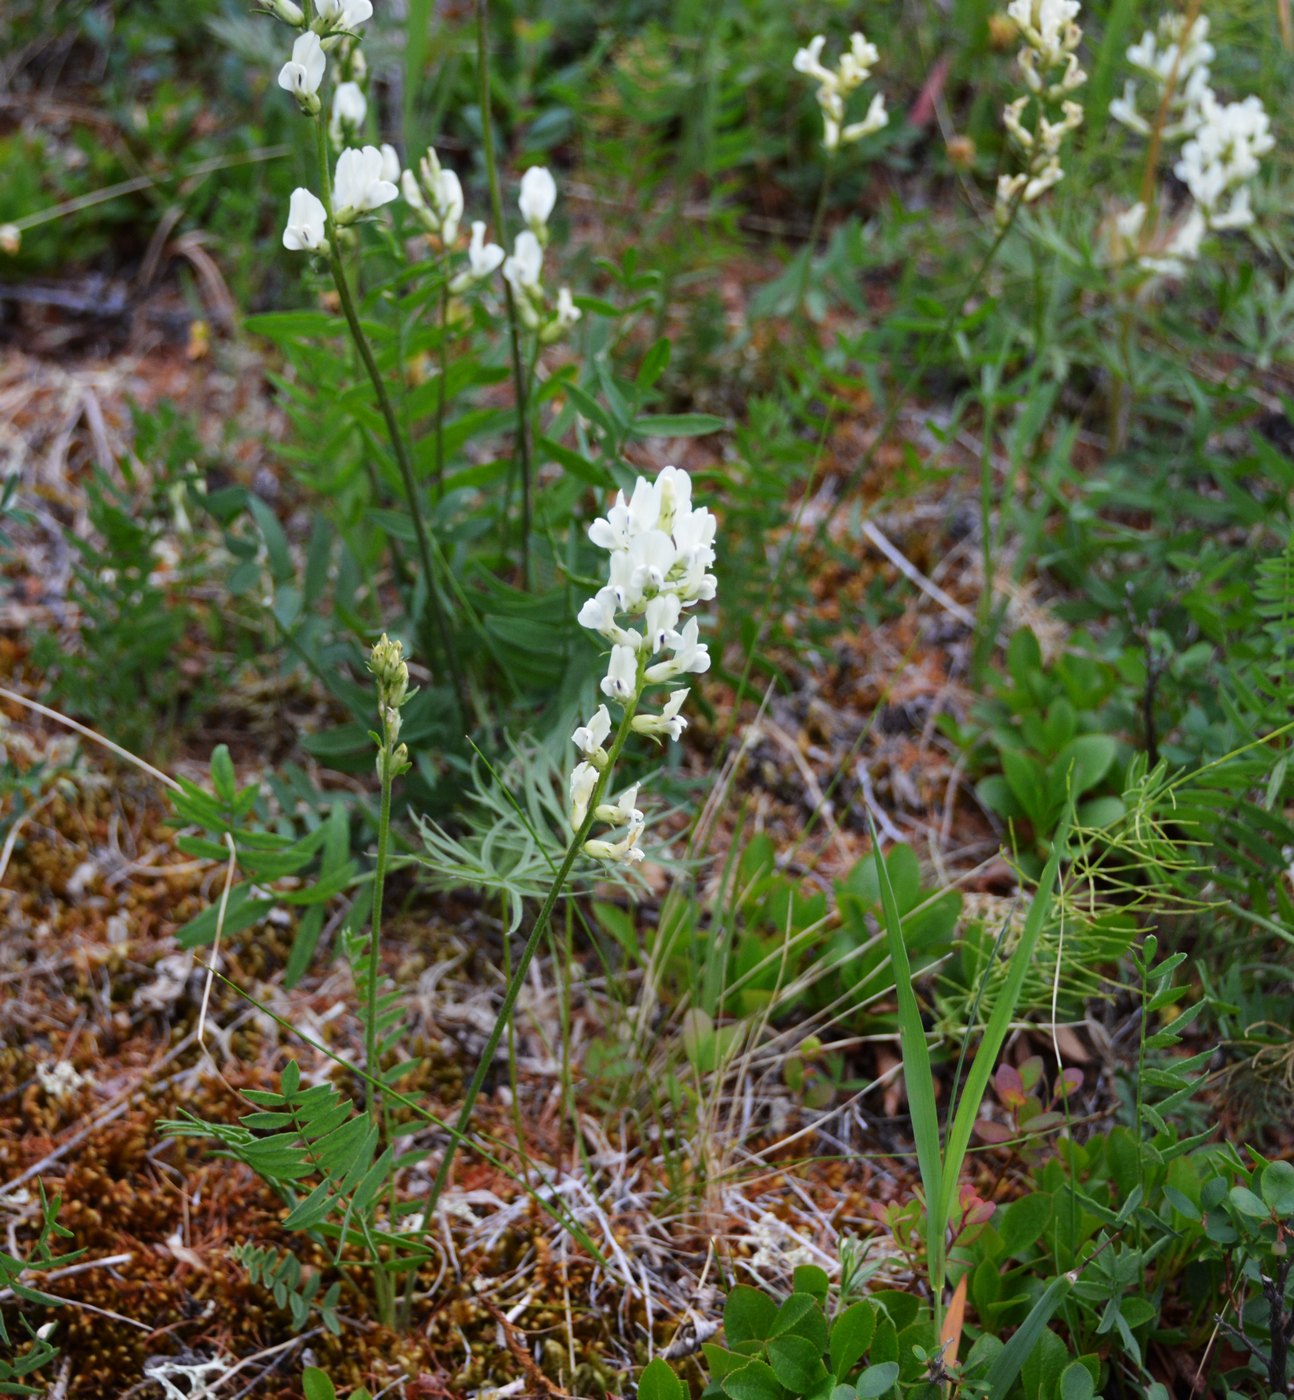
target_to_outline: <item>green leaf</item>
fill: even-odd
[[[724,1315],[725,1337],[730,1347],[746,1341],[764,1341],[770,1336],[778,1311],[776,1303],[765,1293],[747,1285],[737,1285],[732,1289],[725,1304]]]
[[[220,743],[211,754],[210,767],[213,790],[224,803],[232,805],[237,797],[237,783],[236,774],[228,746]]]
[[[1246,1187],[1237,1186],[1232,1188],[1228,1193],[1230,1201],[1234,1208],[1242,1214],[1255,1219],[1268,1219],[1271,1212],[1271,1207]]]
[[[815,1298],[821,1303],[825,1303],[830,1287],[830,1281],[825,1271],[816,1265],[800,1265],[793,1270],[793,1292],[807,1294]]]
[[[1264,1169],[1261,1179],[1261,1191],[1263,1200],[1278,1216],[1287,1217],[1294,1215],[1294,1166],[1289,1161],[1279,1160],[1271,1163]]]
[[[806,1396],[827,1377],[820,1349],[806,1337],[795,1335],[786,1335],[773,1338],[768,1347],[769,1361],[779,1382],[799,1396]]]
[[[1038,1240],[1052,1219],[1054,1200],[1050,1193],[1035,1193],[1018,1199],[1004,1209],[994,1223],[1003,1243],[1003,1251],[1007,1257],[1019,1257]]]
[[[1061,1374],[1059,1385],[1059,1400],[1092,1400],[1095,1395],[1095,1382],[1086,1365],[1080,1361],[1073,1361]]]
[[[315,1367],[306,1367],[303,1373],[303,1387],[305,1400],[336,1400],[336,1392],[332,1382],[325,1372]]]
[[[989,1400],[1004,1400],[1019,1375],[1021,1368],[1037,1346],[1048,1322],[1072,1289],[1073,1281],[1069,1275],[1061,1275],[1053,1280],[1035,1303],[1020,1326],[993,1360],[986,1377]]]
[[[1076,798],[1098,784],[1107,774],[1117,754],[1117,744],[1114,738],[1106,735],[1084,735],[1074,739],[1062,749],[1053,767],[1062,778],[1073,769],[1070,781],[1070,794]]]
[[[778,1308],[770,1336],[796,1335],[807,1338],[816,1345],[820,1354],[827,1349],[827,1325],[821,1306],[811,1294],[793,1293]]]
[[[856,1393],[860,1400],[870,1400],[883,1395],[893,1386],[899,1375],[900,1369],[898,1362],[887,1362],[869,1367],[862,1372],[855,1384]]]
[[[687,1400],[688,1392],[686,1386],[675,1374],[667,1362],[660,1358],[655,1358],[645,1367],[639,1379],[638,1390],[639,1400]]]
[[[726,419],[703,413],[684,413],[680,414],[645,415],[635,418],[630,427],[631,436],[640,438],[663,437],[684,437],[705,435],[726,429]]]
[[[730,1373],[722,1382],[723,1392],[733,1400],[783,1400],[783,1391],[775,1373],[769,1365],[757,1359],[751,1359],[742,1367]]]
[[[829,1349],[832,1370],[837,1379],[843,1379],[850,1372],[870,1346],[876,1329],[876,1311],[874,1305],[865,1300],[852,1305],[839,1315],[831,1327]]]

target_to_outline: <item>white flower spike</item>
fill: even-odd
[[[326,211],[322,202],[309,190],[301,187],[294,190],[291,197],[288,222],[283,235],[283,246],[289,250],[327,253],[329,245],[325,235]]]
[[[646,689],[684,674],[705,672],[711,664],[707,646],[699,640],[699,620],[692,615],[679,631],[680,615],[695,603],[715,596],[715,577],[707,571],[714,560],[715,519],[707,509],[693,506],[691,478],[684,471],[669,465],[653,480],[638,478],[628,501],[620,491],[606,514],[589,527],[589,540],[609,554],[607,583],[579,609],[579,624],[612,642],[607,672],[600,685],[603,694],[623,708],[624,716],[609,750],[605,747],[613,729],[607,705],[600,705],[592,718],[571,736],[582,758],[572,776],[571,823],[582,832],[592,804],[594,818],[630,830],[620,841],[587,840],[584,852],[605,861],[641,861],[642,814],[637,810],[637,789],[623,795],[618,804],[595,802],[588,792],[602,792],[628,732],[660,741],[677,741],[688,723],[680,712],[690,692],[686,687],[673,688],[659,713],[636,713]],[[589,771],[601,774],[600,786],[588,790]],[[655,663],[650,658],[663,652],[667,655]]]
[[[279,86],[295,96],[302,111],[309,115],[318,114],[321,105],[318,93],[326,68],[326,59],[318,36],[310,31],[298,36],[294,43],[292,59],[283,65],[278,76]]]
[[[845,104],[850,95],[866,82],[879,58],[878,50],[859,31],[851,34],[850,45],[833,71],[824,64],[821,57],[826,40],[824,35],[814,36],[808,46],[797,51],[793,59],[793,68],[818,82],[817,99],[824,121],[823,146],[830,153],[842,145],[852,144],[887,126],[888,117],[883,96],[874,95],[864,120],[845,125]]]

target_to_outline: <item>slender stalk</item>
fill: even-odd
[[[437,500],[443,499],[444,487],[444,420],[446,404],[447,347],[449,295],[449,280],[447,274],[441,291],[440,312],[440,337],[438,349],[438,384],[435,425],[435,477]]]
[[[325,126],[321,116],[314,117],[318,161],[324,204],[328,216],[330,269],[348,328],[371,382],[398,467],[406,501],[411,516],[427,594],[426,610],[430,615],[435,637],[423,635],[423,646],[428,655],[440,652],[449,675],[460,720],[465,721],[468,713],[465,686],[439,596],[426,525],[421,507],[411,459],[394,407],[366,335],[359,319],[338,244],[338,230],[333,219],[333,203]],[[426,629],[421,619],[418,626],[425,635]]]
[[[638,692],[627,706],[609,753],[607,765],[600,774],[583,822],[570,843],[535,920],[507,987],[501,1007],[467,1090],[455,1127],[423,1206],[424,1228],[431,1227],[438,1202],[448,1182],[457,1148],[470,1124],[475,1105],[509,1021],[531,962],[548,927],[553,910],[587,838],[616,762],[628,736],[641,690],[641,681]]]
[[[424,647],[443,656],[450,677],[460,718],[465,720],[467,713],[466,691],[437,588],[437,576],[433,566],[427,532],[411,461],[388,393],[367,338],[359,321],[342,261],[334,241],[330,254],[332,273],[345,317],[375,391],[395,456],[411,518],[426,585],[426,610],[430,615],[435,638],[424,638]],[[439,645],[427,645],[433,641]]]
[[[823,230],[828,203],[831,178],[834,166],[835,151],[828,151],[823,166],[823,174],[811,227],[807,242],[805,261],[796,297],[793,317],[798,317],[803,309],[810,282],[814,256]]]
[[[977,678],[981,678],[994,649],[994,572],[993,568],[994,540],[992,519],[993,487],[992,437],[995,420],[996,392],[990,394],[985,405],[980,467],[980,517],[983,582],[978,611],[978,635],[974,649],[972,671]]]
[[[388,731],[383,734],[380,770],[380,801],[375,868],[366,973],[367,977],[365,1023],[365,1062],[374,1081],[369,1089],[370,1113],[380,1132],[384,1126],[378,1039],[378,987],[380,976],[380,943],[385,881],[388,868],[394,774],[394,747]],[[386,732],[385,718],[382,725]]]
[[[515,458],[519,461],[522,481],[522,539],[521,562],[523,585],[529,586],[530,570],[529,548],[532,506],[532,468],[528,421],[527,388],[518,314],[511,285],[505,280],[504,287],[516,407],[516,439]],[[476,10],[477,26],[478,94],[483,147],[493,220],[502,246],[507,246],[507,233],[492,130],[492,111],[489,57],[489,0],[477,0]]]

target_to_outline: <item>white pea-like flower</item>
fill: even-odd
[[[542,246],[534,233],[527,229],[518,234],[514,244],[514,251],[503,264],[503,274],[517,292],[530,292],[539,290],[541,285],[543,254]]]
[[[304,15],[301,7],[292,0],[264,0],[265,12],[279,19],[293,27],[300,28],[304,23]]]
[[[644,815],[636,806],[639,784],[634,784],[622,794],[616,803],[598,805],[595,815],[597,819],[613,826],[640,825],[644,822]]]
[[[687,725],[687,720],[679,711],[690,693],[688,688],[681,688],[670,692],[668,701],[659,715],[645,714],[636,714],[631,721],[631,728],[633,732],[659,740],[667,738],[676,742]]]
[[[457,276],[450,284],[450,290],[457,296],[476,283],[484,281],[502,266],[507,256],[500,245],[485,240],[486,224],[482,221],[474,221],[468,248],[468,268]]]
[[[582,312],[574,303],[570,287],[563,286],[559,289],[552,317],[540,334],[541,341],[546,344],[550,344],[561,338],[565,334],[581,319]]]
[[[529,230],[539,237],[543,236],[556,202],[557,190],[555,179],[546,167],[538,166],[527,170],[522,177],[518,205]]]
[[[342,82],[337,85],[333,95],[332,118],[330,126],[330,137],[335,147],[342,148],[359,137],[367,114],[367,101],[361,87],[355,82]]]
[[[572,827],[577,830],[582,826],[588,813],[588,808],[599,779],[599,769],[586,761],[576,766],[571,775],[569,787],[570,813]]]
[[[345,149],[338,158],[333,188],[334,204],[334,222],[342,226],[353,222],[364,214],[375,210],[397,198],[399,192],[395,184],[383,179],[383,153],[375,146]]]
[[[586,760],[600,767],[606,761],[604,746],[611,732],[611,718],[605,704],[600,704],[586,725],[578,727],[572,735],[572,741]]]
[[[326,235],[326,210],[324,205],[310,190],[299,187],[291,194],[288,222],[283,235],[284,248],[295,251],[327,252],[328,246]]]
[[[326,69],[326,59],[320,40],[315,33],[307,31],[294,41],[292,58],[282,66],[278,78],[278,85],[295,96],[303,112],[312,115],[319,113],[321,103],[318,94]]]
[[[607,673],[601,683],[601,689],[608,697],[623,702],[630,700],[638,687],[637,652],[631,647],[617,644],[613,647]]]
[[[371,0],[315,0],[315,15],[312,27],[320,34],[330,34],[342,32],[354,32],[359,25],[371,18],[373,11]]]

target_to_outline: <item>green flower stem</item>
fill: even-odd
[[[436,455],[435,464],[435,478],[437,501],[443,499],[444,489],[444,422],[446,403],[447,345],[449,318],[449,277],[446,271],[440,299],[440,336],[438,348],[438,378],[435,432]]]
[[[374,1081],[369,1090],[370,1112],[379,1131],[384,1130],[383,1099],[380,1087],[381,1073],[378,1061],[378,985],[380,974],[380,945],[384,890],[388,865],[394,779],[394,746],[385,717],[383,717],[380,777],[380,801],[369,942],[367,953],[367,989],[365,1023],[365,1062]],[[384,1131],[383,1141],[389,1140]]]
[[[425,520],[422,511],[412,464],[393,404],[358,316],[338,244],[338,230],[333,218],[333,203],[324,123],[320,114],[314,119],[319,167],[328,221],[330,270],[351,335],[373,386],[400,474],[407,506],[410,512],[427,594],[426,608],[436,635],[434,639],[423,636],[423,645],[428,654],[441,653],[449,676],[460,719],[465,721],[468,713],[465,686],[440,600]]]
[[[531,528],[532,468],[528,421],[527,388],[518,314],[511,284],[505,280],[504,287],[516,407],[516,454],[519,459],[522,479],[522,543],[521,560],[523,584],[529,585],[530,569],[529,546]],[[507,235],[493,137],[489,50],[488,0],[477,0],[476,11],[477,27],[478,95],[483,147],[492,214],[500,244],[506,251]]]
[[[548,927],[554,908],[593,825],[597,808],[606,791],[617,760],[631,731],[630,727],[644,687],[641,672],[645,663],[641,659],[639,679],[634,696],[628,704],[590,800],[586,817],[569,845],[532,927],[523,950],[507,987],[500,1010],[467,1090],[455,1127],[423,1206],[424,1230],[431,1231],[438,1202],[448,1182],[456,1151],[470,1124],[475,1104],[512,1014],[531,962]]]
[[[828,203],[831,179],[834,167],[836,151],[828,151],[824,162],[822,179],[806,249],[806,257],[796,297],[794,316],[798,317],[803,309],[811,278],[813,260],[824,226]]]

